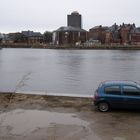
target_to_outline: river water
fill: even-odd
[[[36,92],[56,93],[65,94],[72,94],[91,95],[97,87],[101,81],[112,80],[131,80],[136,81],[140,83],[140,51],[116,50],[68,50],[34,49],[2,49],[0,52],[0,91],[20,91],[29,92],[27,91]]]

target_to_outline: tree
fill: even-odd
[[[2,38],[0,38],[0,44],[2,42]]]
[[[17,43],[21,43],[25,42],[26,38],[25,37],[22,33],[15,33],[13,37],[14,42]]]
[[[9,33],[8,36],[9,40],[10,39],[15,43],[23,43],[27,41],[27,39],[22,33],[16,32],[18,33]]]
[[[43,35],[44,37],[44,42],[47,43],[51,43],[52,41],[52,32],[46,31],[45,31]]]

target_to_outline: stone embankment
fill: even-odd
[[[140,50],[140,46],[136,45],[100,45],[86,46],[82,45],[78,46],[72,45],[58,45],[42,44],[25,44],[13,43],[15,44],[11,43],[7,43],[9,44],[0,44],[0,47],[5,48],[32,48],[47,49],[103,49],[118,50]]]

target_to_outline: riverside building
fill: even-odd
[[[74,45],[84,43],[87,39],[87,31],[81,28],[82,26],[81,27],[82,23],[81,20],[82,16],[77,12],[75,12],[75,11],[70,14],[72,15],[67,15],[67,26],[62,26],[53,32],[53,44],[62,45],[66,44],[70,45]]]

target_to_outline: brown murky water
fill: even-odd
[[[140,51],[114,50],[66,50],[32,49],[2,49],[0,52],[0,91],[14,91],[17,84],[21,81],[22,77],[29,73],[27,80],[24,80],[24,85],[17,89],[20,91],[24,91],[41,92],[67,94],[73,94],[92,95],[95,89],[96,89],[100,82],[107,80],[131,80],[135,81],[140,82]]]

